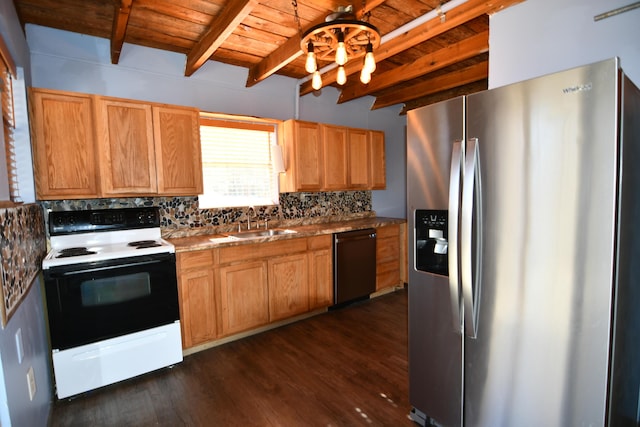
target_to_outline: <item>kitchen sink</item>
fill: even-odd
[[[270,237],[282,235],[293,234],[297,233],[297,231],[288,229],[269,229],[265,230],[245,231],[225,234],[229,237],[241,239],[250,239],[266,237]]]

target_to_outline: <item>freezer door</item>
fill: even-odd
[[[463,139],[463,97],[410,111],[408,115],[407,148],[408,158],[407,169],[409,246],[408,250],[409,267],[409,388],[410,402],[413,407],[412,417],[420,422],[433,422],[447,426],[460,426],[462,418],[462,338],[460,327],[456,329],[450,301],[451,295],[448,276],[417,270],[416,265],[416,244],[424,244],[416,240],[416,211],[449,209],[449,181],[454,141]],[[451,242],[449,242],[449,255],[451,252]]]
[[[618,159],[617,117],[618,95],[618,63],[612,60],[469,96],[467,107],[467,138],[477,138],[481,168],[482,208],[482,288],[476,338],[465,338],[465,391],[464,424],[469,427],[478,426],[560,427],[605,425],[611,314]]]

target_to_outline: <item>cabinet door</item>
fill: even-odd
[[[324,182],[323,189],[328,190],[344,190],[348,188],[348,180],[347,176],[348,162],[347,128],[329,125],[322,125],[322,136],[324,160]]]
[[[151,104],[105,98],[97,98],[97,120],[98,150],[102,195],[107,196],[156,194],[157,190],[152,115]]]
[[[220,294],[222,329],[223,335],[228,335],[266,324],[269,320],[269,313],[267,283],[267,269],[265,261],[257,261],[228,266],[220,267],[219,271],[220,277]]]
[[[321,143],[321,137],[318,124],[305,122],[295,122],[294,128],[295,148],[296,188],[301,191],[310,191],[322,189],[322,173],[323,155]]]
[[[321,141],[320,127],[317,123],[292,120],[287,120],[280,125],[278,134],[279,142],[282,147],[286,173],[280,175],[280,192],[315,191],[319,191],[322,186],[322,171],[323,157]]]
[[[348,129],[348,136],[348,185],[349,189],[367,189],[370,185],[370,145],[367,131],[363,129]]]
[[[181,320],[183,347],[188,348],[215,339],[217,335],[215,288],[214,268],[202,268],[192,270],[180,271],[179,276]]]
[[[386,189],[386,172],[385,149],[385,143],[384,132],[380,131],[368,131],[369,142],[370,146],[370,163],[369,170],[370,174],[369,181],[371,189]]]
[[[401,252],[400,225],[391,225],[383,227],[376,228],[377,239],[376,237],[376,290],[397,286],[403,283],[401,276]]]
[[[331,249],[313,251],[309,253],[310,267],[310,278],[309,282],[310,294],[309,298],[311,310],[318,308],[327,307],[333,304],[333,287],[332,264],[332,254]]]
[[[32,89],[30,107],[33,148],[34,170],[37,198],[42,200],[92,198],[97,197],[99,189],[97,176],[93,111],[93,98],[89,95],[36,89]]]
[[[160,195],[197,195],[203,193],[202,168],[199,123],[199,114],[197,110],[190,108],[186,108],[163,106],[153,106],[153,115],[158,193]]]
[[[294,255],[288,256],[268,260],[268,265],[269,273],[268,277],[269,295],[269,320],[274,321],[289,317],[309,311],[308,261],[306,252]]]

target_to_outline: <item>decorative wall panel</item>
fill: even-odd
[[[373,215],[370,191],[341,191],[342,192],[296,193],[280,193],[280,205],[255,206],[254,212],[249,212],[248,207],[238,207],[214,209],[198,209],[198,197],[159,197],[111,199],[41,201],[42,206],[47,210],[103,209],[145,206],[160,206],[161,224],[163,235],[176,237],[183,234],[202,233],[215,229],[224,229],[233,230],[239,227],[245,228],[248,220],[263,226],[266,220],[270,227],[286,224],[330,221],[342,218],[347,219]]]
[[[3,304],[1,310],[2,326],[4,327],[28,291],[36,276],[40,272],[43,258],[46,254],[46,241],[43,210],[39,204],[28,204],[16,207],[0,209],[0,244],[2,283],[1,291]]]

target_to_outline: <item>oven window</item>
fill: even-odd
[[[151,282],[149,273],[145,272],[137,273],[83,281],[80,286],[82,306],[87,307],[107,305],[125,302],[140,298],[147,297],[151,294]]]

